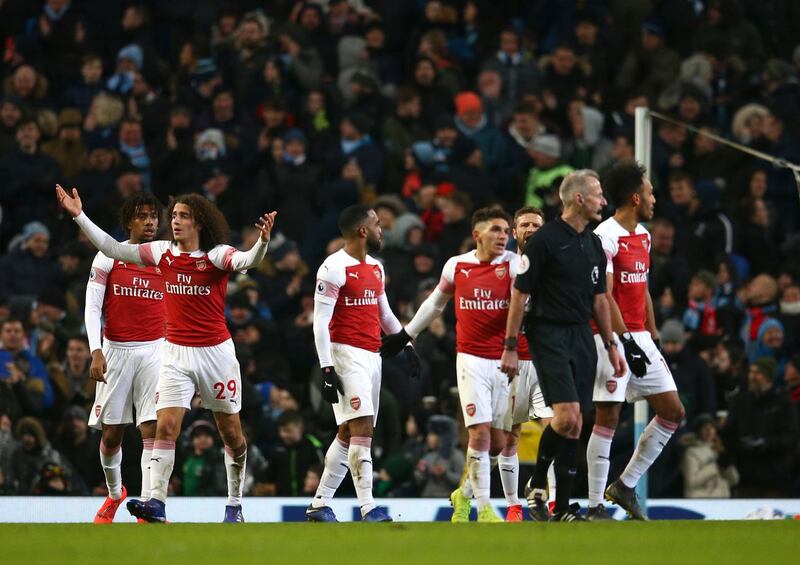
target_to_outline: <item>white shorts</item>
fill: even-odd
[[[377,422],[381,382],[382,362],[380,354],[344,344],[332,343],[331,350],[333,365],[341,381],[345,395],[339,394],[339,402],[332,405],[337,425],[341,425],[348,421],[358,418],[368,416],[373,416],[373,427]]]
[[[133,422],[133,408],[135,407],[137,426],[144,422],[156,420],[155,397],[158,380],[164,339],[149,342],[140,342],[128,343],[105,340],[102,349],[107,364],[106,383],[98,382],[96,386],[95,401],[89,417],[89,426],[96,429],[102,429],[102,424],[111,425],[128,424]]]
[[[465,426],[469,427],[477,424],[490,423],[492,428],[507,430],[511,429],[509,414],[509,384],[507,375],[500,370],[500,359],[488,359],[459,352],[456,359],[457,379],[458,388]]]
[[[594,335],[598,356],[598,362],[593,393],[593,402],[632,402],[656,394],[677,390],[673,377],[665,360],[653,341],[649,331],[631,332],[634,340],[649,358],[650,362],[647,366],[647,372],[643,378],[634,377],[629,369],[623,378],[616,378],[600,335]],[[615,339],[620,353],[624,354],[624,350],[619,337],[615,335]]]
[[[231,414],[240,412],[241,406],[241,375],[232,340],[229,339],[217,345],[205,347],[196,347],[184,346],[166,342],[163,351],[160,375],[156,395],[156,409],[179,407],[190,409],[193,396],[197,391],[200,395],[203,407],[212,411]]]
[[[530,420],[553,417],[553,410],[545,404],[535,367],[531,360],[520,360],[518,374],[510,384],[509,393],[509,409],[507,416],[511,418],[510,425],[521,424]]]

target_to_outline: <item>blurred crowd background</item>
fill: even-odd
[[[247,495],[312,496],[320,477],[324,449],[336,430],[332,411],[318,394],[319,373],[311,329],[315,270],[326,255],[342,247],[335,221],[343,208],[358,202],[374,205],[384,227],[387,292],[398,317],[406,321],[437,282],[444,260],[471,247],[470,214],[479,206],[539,206],[550,220],[559,213],[558,183],[573,168],[592,168],[602,173],[634,155],[633,109],[647,105],[678,121],[800,164],[800,4],[791,0],[429,0],[182,0],[133,2],[109,0],[2,0],[0,6],[2,69],[0,124],[0,494],[103,494],[105,487],[98,457],[99,435],[86,424],[94,393],[83,315],[85,287],[94,250],[56,205],[54,183],[79,189],[87,215],[120,240],[126,238],[117,214],[129,195],[150,190],[165,204],[174,195],[197,191],[215,202],[231,224],[231,243],[247,249],[258,235],[251,223],[264,211],[279,211],[268,257],[258,269],[231,278],[226,314],[243,372],[243,419],[249,442]],[[798,417],[800,381],[800,193],[792,174],[667,121],[654,121],[651,177],[656,193],[650,284],[664,351],[686,409],[686,421],[649,474],[651,496],[799,496]],[[403,359],[386,360],[374,449],[378,496],[447,496],[462,475],[464,440],[456,394],[454,320],[449,309],[416,340],[424,371],[422,381],[408,381]],[[226,493],[222,448],[210,415],[197,405],[186,418],[171,489],[177,495],[215,495]],[[131,426],[124,442],[123,478],[130,492],[137,492],[141,443]],[[634,448],[628,408],[613,447],[612,479]],[[525,427],[521,459],[532,464],[539,428]]]

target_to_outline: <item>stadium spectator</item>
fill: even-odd
[[[694,433],[688,433],[681,437],[680,443],[684,450],[681,461],[681,469],[684,479],[684,498],[731,498],[731,488],[738,484],[739,476],[735,467],[731,462],[719,437],[717,425],[712,417],[702,413],[695,419],[694,428]]]
[[[11,297],[25,295],[36,296],[44,289],[51,286],[61,286],[63,279],[63,273],[60,265],[52,257],[50,253],[50,231],[42,222],[34,221],[25,225],[18,239],[18,243],[9,254],[3,257],[0,273],[0,294]]]
[[[457,430],[455,420],[446,416],[432,416],[427,423],[428,431],[425,438],[427,453],[417,462],[414,474],[414,480],[420,490],[420,496],[430,498],[438,498],[447,497],[458,484],[462,475],[465,463],[464,453],[456,449]]]
[[[227,488],[223,456],[220,449],[216,444],[216,431],[214,427],[209,421],[201,419],[192,423],[188,429],[189,442],[184,453],[184,459],[181,469],[181,494],[188,496],[217,496],[225,494]]]
[[[15,434],[19,442],[10,457],[8,475],[5,479],[7,491],[17,495],[29,495],[36,494],[34,490],[40,478],[40,474],[47,465],[55,465],[61,467],[63,471],[58,473],[63,476],[72,475],[66,460],[47,440],[44,428],[40,422],[34,417],[23,417],[16,423]],[[66,491],[66,484],[59,490]]]
[[[691,423],[700,414],[716,414],[717,399],[710,369],[704,360],[696,353],[687,346],[685,334],[682,323],[676,320],[668,320],[661,326],[660,335],[664,357],[671,370],[686,412],[685,421]]]
[[[9,316],[0,325],[0,341],[2,345],[0,352],[0,372],[7,411],[14,422],[25,415],[40,416],[54,404],[54,393],[50,378],[41,360],[29,350],[25,348],[25,335],[22,321]]]
[[[781,497],[787,495],[791,482],[791,457],[797,441],[798,433],[797,413],[793,408],[788,397],[776,388],[774,384],[777,369],[775,359],[763,356],[750,365],[746,389],[733,398],[723,432],[723,438],[726,448],[731,452],[742,479],[736,491],[736,497]]]
[[[267,475],[267,482],[273,484],[274,492],[271,493],[278,496],[302,496],[307,471],[314,466],[323,464],[324,456],[322,443],[314,436],[305,432],[303,418],[299,413],[291,411],[283,413],[278,420],[278,430],[279,440],[268,457],[271,463]]]

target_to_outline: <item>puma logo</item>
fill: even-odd
[[[470,273],[472,269],[463,269],[464,268],[460,269],[461,274],[462,272],[468,279]]]
[[[359,277],[358,273],[350,272],[348,272],[348,276],[352,277],[353,278],[358,279]]]
[[[127,264],[126,263],[122,261],[118,261],[117,266],[119,267],[126,268],[127,266]]]
[[[151,461],[159,462],[160,464],[160,459],[161,459],[160,457],[156,458],[152,458],[151,456]]]
[[[169,257],[170,256],[165,256],[165,259],[169,265],[170,266],[172,265],[174,260]]]
[[[629,249],[629,244],[625,242],[621,241],[619,241],[619,245],[625,249],[627,252]]]

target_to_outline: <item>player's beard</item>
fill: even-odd
[[[367,238],[367,251],[370,253],[376,253],[380,251],[382,247],[382,239],[375,239]]]

